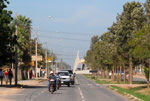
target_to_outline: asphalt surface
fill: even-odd
[[[57,91],[52,94],[48,91],[47,90],[47,83],[46,81],[39,84],[40,85],[28,86],[24,88],[18,90],[20,91],[14,94],[10,94],[4,97],[3,95],[3,97],[8,99],[8,101],[128,101],[128,99],[116,94],[113,92],[107,89],[105,86],[99,85],[92,81],[87,79],[83,76],[81,75],[77,75],[76,77],[76,81],[75,85],[71,85],[71,87],[66,87],[68,86],[64,85]],[[1,94],[0,96],[1,98]]]

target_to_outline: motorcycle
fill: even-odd
[[[52,95],[54,91],[54,89],[55,80],[54,79],[50,79],[49,81],[50,83],[49,90],[51,93]]]

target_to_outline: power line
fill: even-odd
[[[58,32],[60,31],[55,31],[43,30],[38,30],[38,31],[50,33],[58,33],[59,35],[59,33],[63,34],[76,35],[94,35],[96,34],[91,34],[83,33],[79,33],[67,32],[60,32],[62,31]]]
[[[56,37],[47,36],[43,35],[39,35],[39,36],[49,38],[61,39],[65,40],[63,39],[67,40],[71,40],[72,42],[72,40],[77,41],[82,41],[86,42],[89,41],[87,42],[91,41],[89,40],[78,39],[68,38]]]
[[[48,38],[61,39],[65,40],[69,40],[74,41],[72,40],[77,41],[88,42],[92,40],[88,40],[78,39],[68,38],[56,37],[49,36],[43,35],[39,35],[39,36]]]

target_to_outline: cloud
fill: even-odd
[[[53,21],[58,23],[69,24],[75,24],[79,22],[80,22],[84,23],[86,27],[92,27],[102,24],[106,24],[109,20],[110,22],[110,16],[109,18],[110,14],[109,13],[102,11],[100,8],[93,6],[86,5],[88,6],[84,6],[78,9],[77,11],[67,18],[54,18]]]

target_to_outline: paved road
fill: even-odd
[[[70,87],[65,86],[65,85],[62,87],[57,91],[53,93],[55,94],[50,94],[50,92],[48,92],[46,87],[47,83],[47,82],[40,83],[39,85],[34,86],[30,86],[26,88],[20,89],[18,90],[20,91],[14,94],[10,94],[6,96],[1,96],[0,94],[0,97],[6,98],[11,101],[127,101],[127,99],[119,95],[118,95],[107,89],[103,86],[95,83],[94,82],[87,79],[83,76],[81,75],[77,75],[76,79],[76,83],[73,87],[73,85]]]

